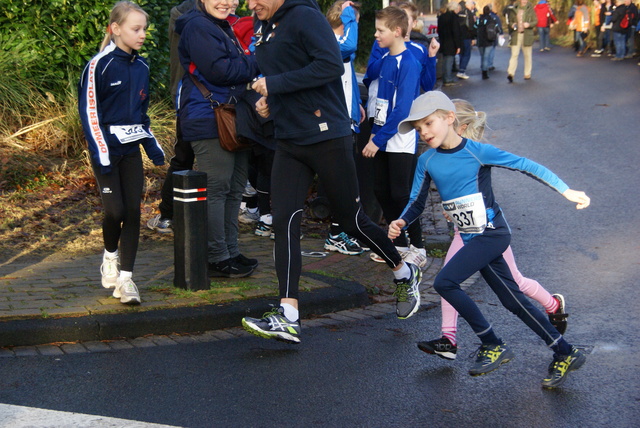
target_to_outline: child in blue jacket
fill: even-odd
[[[143,185],[143,168],[140,143],[155,165],[164,165],[164,152],[151,132],[147,112],[149,101],[149,68],[145,60],[136,53],[145,41],[148,15],[139,6],[127,1],[120,1],[112,9],[106,35],[99,53],[91,59],[85,68],[79,83],[79,113],[91,157],[91,162],[104,206],[103,235],[105,250],[101,267],[102,285],[106,288],[114,288],[113,295],[125,304],[140,304],[139,291],[131,278],[139,241],[140,215],[140,204]]]

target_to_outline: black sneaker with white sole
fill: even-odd
[[[282,307],[277,307],[264,314],[261,319],[246,317],[242,319],[242,324],[245,330],[250,333],[263,338],[272,339],[294,344],[300,343],[300,334],[301,330],[299,320],[295,321],[290,320],[284,316],[284,311]]]
[[[342,232],[337,235],[333,235],[329,234],[324,244],[324,248],[329,251],[335,251],[347,255],[358,255],[364,252],[364,250],[354,242],[352,240],[346,233]]]
[[[560,294],[554,294],[551,296],[558,301],[559,305],[557,310],[552,314],[548,314],[549,320],[552,325],[557,329],[559,333],[564,335],[566,331],[568,323],[567,320],[569,314],[566,313],[566,305],[565,298]]]
[[[238,264],[249,267],[255,269],[258,265],[259,264],[257,259],[247,257],[242,254],[238,254],[237,256],[231,259],[231,260],[236,262]]]
[[[218,277],[237,278],[249,276],[253,273],[254,267],[244,265],[231,258],[220,262],[208,263],[208,271],[209,277]]]
[[[440,338],[435,340],[418,342],[417,346],[419,349],[428,354],[433,354],[438,356],[441,358],[449,360],[455,360],[457,352],[457,346],[451,343],[449,339],[445,337]]]

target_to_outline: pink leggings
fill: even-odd
[[[557,303],[550,293],[541,286],[537,281],[525,277],[518,271],[510,245],[503,254],[503,256],[509,267],[513,277],[522,292],[527,296],[537,301],[549,312],[556,308]],[[457,329],[457,325],[458,313],[445,299],[441,298],[442,324],[442,330],[448,337],[455,336]],[[464,245],[462,240],[457,230],[455,234],[446,256],[444,264],[446,264]]]

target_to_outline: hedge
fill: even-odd
[[[0,51],[17,52],[24,58],[37,59],[28,61],[15,60],[15,68],[20,77],[32,83],[43,92],[58,94],[74,89],[84,65],[98,50],[104,35],[110,11],[116,1],[86,0],[3,0],[3,6],[0,10]],[[179,4],[182,0],[136,0],[150,16],[147,38],[141,52],[149,61],[151,72],[151,89],[155,96],[168,97],[169,50],[168,41],[168,25],[170,9]],[[373,41],[374,25],[374,12],[381,7],[381,1],[363,1],[362,16],[360,22],[359,64],[365,64]],[[324,12],[332,4],[333,0],[320,0],[319,4]],[[247,14],[246,2],[242,1],[238,13]]]
[[[0,12],[0,49],[7,51],[18,51],[27,56],[35,56],[40,59],[36,62],[30,61],[28,70],[19,70],[25,79],[35,82],[43,92],[48,91],[58,93],[74,88],[85,64],[98,50],[104,36],[109,17],[109,13],[116,1],[82,0],[3,0],[3,6]],[[170,9],[180,2],[169,0],[140,0],[137,1],[150,16],[149,28],[146,41],[141,52],[148,60],[151,66],[152,89],[161,93],[167,92],[168,68],[168,25]]]

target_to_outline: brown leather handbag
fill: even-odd
[[[220,145],[223,149],[232,152],[246,149],[252,146],[245,141],[238,139],[236,129],[236,113],[235,104],[227,103],[221,103],[213,99],[211,92],[199,81],[195,77],[193,74],[189,74],[193,82],[205,98],[210,101],[216,120]]]

